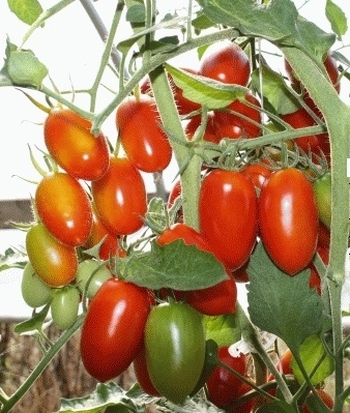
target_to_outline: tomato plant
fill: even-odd
[[[94,259],[86,259],[78,264],[78,267],[75,279],[77,286],[81,293],[86,295],[87,298],[91,299],[97,292],[104,282],[108,280],[112,276],[111,272],[106,265]]]
[[[134,233],[142,227],[143,223],[142,218],[145,214],[147,209],[147,204],[145,184],[139,170],[125,157],[121,158],[112,156],[110,162],[110,166],[107,172],[101,179],[92,182],[91,191],[96,213],[101,221],[110,232],[115,235],[124,235]]]
[[[63,243],[75,247],[84,244],[90,236],[92,225],[92,211],[90,201],[87,193],[76,179],[70,175],[62,172],[57,172],[44,176],[37,186],[35,196],[35,207],[41,221],[54,237]]]
[[[259,226],[261,239],[267,251],[277,266],[287,273],[293,275],[305,268],[310,262],[316,250],[318,231],[318,217],[317,206],[311,183],[301,171],[295,168],[288,168],[274,172],[262,188],[259,200]]]
[[[60,329],[64,330],[72,326],[76,320],[78,316],[79,307],[80,299],[80,293],[78,289],[74,286],[67,286],[55,290],[53,294],[51,305],[51,314],[53,323]]]
[[[146,172],[158,172],[163,170],[169,165],[172,154],[172,150],[167,137],[163,130],[159,119],[159,115],[153,98],[146,94],[140,94],[137,96],[133,95],[126,98],[120,103],[116,110],[116,125],[118,129],[120,140],[127,155],[131,162],[139,169]]]
[[[27,305],[34,308],[40,307],[48,303],[52,298],[52,288],[42,281],[42,279],[37,275],[32,266],[28,261],[24,268],[21,281],[21,289],[22,297]]]
[[[328,171],[316,179],[313,183],[313,187],[316,198],[320,221],[328,228],[330,228],[331,220],[331,175],[329,171]]]
[[[247,261],[256,241],[257,231],[257,199],[255,189],[250,179],[239,172],[226,170],[217,169],[209,172],[204,178],[200,190],[199,209],[200,231],[210,244],[214,252],[229,269],[234,270],[240,267]]]
[[[26,248],[29,260],[35,271],[42,280],[51,287],[58,287],[67,285],[74,280],[78,265],[77,253],[75,248],[61,243],[53,237],[42,223],[35,223],[28,231],[26,235]]]
[[[69,174],[79,179],[91,180],[92,181],[100,178],[107,170],[109,163],[109,150],[107,141],[105,137],[102,133],[95,137],[91,132],[92,123],[70,109],[58,108],[51,111],[45,121],[44,126],[44,136],[46,146],[49,152],[59,165]]]
[[[145,341],[146,361],[150,378],[152,383],[159,393],[175,403],[181,403],[194,389],[200,377],[204,363],[205,355],[205,339],[204,330],[199,313],[187,304],[179,302],[173,302],[171,303],[163,303],[153,307],[148,317],[145,329]]]
[[[150,293],[145,289],[117,278],[112,277],[104,283],[90,302],[83,325],[81,333],[80,348],[83,363],[88,373],[97,380],[104,382],[111,380],[125,371],[129,366],[142,348],[144,329],[151,306]]]

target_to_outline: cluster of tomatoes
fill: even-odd
[[[215,256],[226,269],[227,279],[209,288],[187,291],[155,291],[124,281],[121,274],[112,273],[109,264],[112,256],[124,257],[127,252],[120,247],[119,239],[134,233],[142,228],[147,210],[147,196],[141,172],[153,173],[163,171],[170,164],[172,149],[169,140],[159,123],[159,117],[149,83],[147,79],[135,94],[124,99],[116,109],[117,145],[122,145],[123,155],[115,151],[102,133],[95,137],[91,132],[92,123],[68,109],[58,108],[50,111],[44,125],[45,144],[52,168],[38,183],[33,201],[35,221],[27,231],[26,246],[29,261],[23,274],[22,289],[23,298],[33,308],[50,305],[53,322],[61,329],[69,328],[77,318],[82,295],[87,299],[87,309],[81,332],[81,355],[86,370],[99,381],[105,382],[118,376],[133,363],[140,386],[151,395],[164,396],[178,404],[205,384],[209,400],[229,411],[249,412],[252,407],[250,402],[236,410],[228,407],[251,388],[218,365],[207,378],[201,377],[206,366],[206,338],[200,314],[212,316],[236,313],[237,282],[248,281],[246,270],[250,256],[257,242],[261,242],[276,265],[291,276],[306,268],[311,268],[310,285],[320,288],[319,276],[312,263],[315,252],[324,248],[326,261],[329,242],[330,207],[324,207],[330,199],[330,175],[326,173],[312,183],[309,174],[294,166],[274,170],[266,159],[256,158],[238,170],[220,167],[204,168],[199,197],[199,231],[182,222],[178,213],[178,220],[155,237],[155,242],[162,246],[179,239]],[[234,139],[259,137],[262,132],[262,113],[259,101],[251,92],[247,92],[244,100],[235,100],[227,108],[210,112],[203,140],[218,144],[224,138]],[[250,62],[244,51],[236,43],[224,42],[207,49],[197,71],[186,69],[194,73],[226,83],[247,86],[250,78]],[[200,105],[185,98],[169,76],[179,113],[184,119],[184,129],[190,141],[201,122]],[[219,349],[218,357],[242,376],[246,375],[246,356],[231,357],[227,347]],[[168,208],[181,196],[181,186],[178,182],[169,196]],[[327,143],[326,135],[318,136],[316,147],[327,154],[321,141]],[[312,149],[311,138],[307,136],[307,149]],[[97,256],[86,254],[97,247]],[[320,214],[320,204],[325,208]]]

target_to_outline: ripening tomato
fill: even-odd
[[[332,398],[329,393],[322,389],[316,389],[316,391],[319,397],[324,405],[331,409],[334,407],[334,402]],[[302,407],[302,413],[313,413],[314,411],[315,410],[310,410],[307,404],[307,403],[313,399],[314,403],[316,403],[314,394],[310,391],[309,395],[307,397],[305,402]]]
[[[222,111],[216,110],[214,112],[214,122],[216,134],[220,139],[225,138],[237,139],[240,138],[254,138],[260,136],[261,132],[261,128],[262,118],[260,109],[261,105],[257,98],[252,93],[247,92],[243,101],[236,99]],[[255,105],[253,107],[249,105]]]
[[[240,268],[248,259],[256,242],[257,230],[257,198],[255,189],[252,181],[241,173],[236,171],[224,170],[216,169],[209,172],[204,178],[202,182],[199,197],[199,212],[200,232],[208,242],[215,254],[231,271]]]
[[[80,349],[83,363],[88,373],[100,382],[106,382],[118,376],[127,369],[142,348],[145,324],[151,307],[150,295],[149,290],[111,276],[100,288],[89,304],[81,332]]]
[[[92,224],[92,211],[90,201],[86,192],[78,181],[70,175],[64,172],[56,172],[43,177],[37,187],[35,195],[35,207],[40,219],[53,236],[63,243],[72,246],[79,246],[85,243],[90,235]]]
[[[22,297],[26,304],[32,308],[36,308],[41,307],[51,301],[52,297],[53,289],[45,283],[43,281],[36,273],[33,268],[30,262],[27,262],[24,268],[22,276],[21,285],[21,289]]]
[[[316,125],[316,122],[311,115],[307,112],[305,108],[302,107],[294,112],[282,115],[281,118],[286,122],[292,127],[296,129],[304,128],[305,127],[312,126]],[[297,138],[294,141],[297,146],[307,153],[310,150],[314,152],[319,146],[319,140],[318,135],[311,135],[303,137]]]
[[[205,339],[205,334],[200,314],[188,304],[180,302],[165,303],[165,302],[152,308],[147,320],[145,331],[145,339],[146,362],[151,381],[159,393],[174,403],[182,403],[187,396],[191,394],[198,382],[204,365],[206,348]]]
[[[112,276],[111,272],[104,263],[102,263],[94,259],[87,259],[78,263],[78,267],[75,280],[77,287],[81,293],[86,295],[87,298],[91,299],[97,292],[104,282],[108,280]]]
[[[92,181],[100,178],[107,171],[109,163],[109,149],[106,137],[101,132],[98,136],[94,136],[91,132],[92,123],[71,110],[59,108],[51,111],[45,121],[44,126],[44,137],[46,146],[49,152],[58,164],[68,173],[78,179],[82,179]]]
[[[261,239],[266,250],[270,257],[279,268],[290,275],[294,275],[306,267],[311,261],[316,250],[318,231],[318,214],[316,201],[311,183],[301,171],[295,168],[288,168],[274,172],[262,188],[259,200],[259,225]]]
[[[321,176],[316,179],[313,183],[313,187],[318,209],[319,217],[320,221],[330,230],[331,218],[331,172],[327,171]]]
[[[74,280],[78,265],[77,250],[73,247],[65,245],[52,236],[43,223],[35,223],[29,230],[26,235],[26,249],[29,260],[35,271],[44,282],[50,286],[55,287],[65,286]]]
[[[126,235],[131,234],[140,229],[143,225],[142,217],[144,216],[147,210],[147,198],[145,184],[139,170],[125,157],[119,157],[111,156],[110,166],[107,172],[101,179],[92,182],[91,189],[93,201],[97,215],[101,221],[112,234],[119,235]]]
[[[74,286],[71,285],[54,290],[51,306],[51,312],[52,320],[56,327],[62,330],[67,329],[73,325],[76,320],[78,316],[80,299],[80,291]]]
[[[168,138],[162,129],[160,123],[160,117],[154,99],[148,95],[144,94],[137,96],[133,95],[125,98],[119,105],[116,110],[116,124],[121,142],[127,156],[134,165],[139,169],[145,172],[158,172],[163,170],[169,165],[172,155],[172,150]]]
[[[228,41],[221,41],[223,42],[218,42],[209,46],[204,53],[201,59],[199,69],[198,71],[200,75],[228,84],[235,84],[245,86],[248,84],[250,73],[250,65],[249,58],[242,48],[236,43]]]
[[[243,382],[240,380],[221,366],[216,366],[210,376],[206,383],[209,400],[218,407],[224,408],[234,402],[237,397],[236,391]],[[218,356],[220,360],[241,375],[244,376],[247,368],[246,356],[242,353],[235,357],[230,354],[228,345],[218,348]]]
[[[136,357],[133,362],[134,371],[135,373],[136,379],[139,385],[144,392],[150,395],[158,397],[160,396],[159,392],[156,390],[149,376],[146,359],[145,347],[143,345],[141,350]]]

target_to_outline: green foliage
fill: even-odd
[[[344,35],[345,35],[348,29],[347,19],[346,18],[345,14],[342,9],[338,6],[331,0],[327,0],[326,5],[326,16],[329,21],[331,24],[332,29],[336,35],[340,38]]]
[[[8,0],[8,5],[11,11],[16,14],[16,15],[20,20],[29,25],[33,24],[42,12],[44,10],[38,0]]]
[[[205,330],[207,340],[212,340],[216,342],[218,346],[228,346],[240,340],[241,334],[236,315],[230,314],[224,314],[226,315],[214,316],[203,316],[203,323]]]

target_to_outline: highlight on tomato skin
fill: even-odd
[[[108,143],[106,138],[102,132],[96,137],[91,133],[92,123],[71,110],[64,108],[59,108],[51,110],[44,123],[44,138],[47,149],[56,162],[61,167],[68,173],[78,179],[93,181],[102,177],[109,167],[109,161],[110,153]]]

